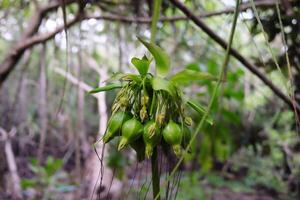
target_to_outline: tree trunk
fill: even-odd
[[[12,148],[10,137],[13,137],[16,133],[16,129],[14,128],[13,127],[9,133],[7,133],[4,129],[0,127],[0,132],[5,143],[5,153],[8,167],[10,175],[10,179],[8,180],[8,184],[7,188],[9,192],[12,196],[12,199],[19,200],[19,199],[23,199],[22,194],[21,186],[20,181],[20,176],[19,178],[17,167],[15,157]]]
[[[47,84],[46,65],[46,46],[47,45],[43,44],[41,52],[40,65],[40,69],[39,88],[39,102],[38,100],[39,108],[40,130],[40,137],[38,153],[38,161],[40,165],[42,162],[43,154],[45,145],[47,130],[48,123],[47,114]]]
[[[75,170],[76,170],[75,174],[77,183],[80,184],[82,179],[81,174],[81,149],[82,147],[85,143],[84,124],[84,91],[81,87],[80,85],[81,77],[81,68],[82,66],[81,53],[79,49],[78,56],[78,65],[75,65],[76,71],[76,75],[79,83],[77,86],[77,114],[76,119],[77,117],[75,136],[75,163],[76,167]],[[75,199],[81,199],[81,189],[79,188],[75,193],[76,196]]]

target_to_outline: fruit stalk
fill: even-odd
[[[152,177],[152,181],[153,195],[153,199],[160,200],[160,179],[158,167],[157,151],[157,147],[156,146],[153,150],[153,153],[151,157],[151,161]]]

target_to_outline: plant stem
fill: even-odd
[[[161,6],[162,0],[154,0],[153,5],[152,21],[151,26],[151,43],[155,43],[155,38],[157,30],[157,24],[160,12],[160,8]]]
[[[157,151],[157,147],[156,147],[153,149],[153,153],[151,157],[152,178],[153,200],[154,199],[156,199],[160,200],[160,177],[158,167]],[[160,8],[161,6],[162,0],[154,0],[153,3],[152,23],[151,24],[151,37],[150,41],[151,43],[155,43],[155,38],[157,30],[157,24],[160,12]],[[153,97],[152,102],[150,113],[152,112],[153,106],[153,101],[155,97],[155,93],[153,93]]]
[[[160,180],[158,168],[157,150],[157,148],[156,146],[153,150],[153,153],[151,159],[152,178],[153,197],[154,200],[154,198],[160,200],[160,195],[159,197],[160,191]]]

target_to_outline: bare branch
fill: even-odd
[[[90,18],[101,20],[116,21],[126,23],[143,23],[147,24],[151,23],[151,18],[147,17],[132,17],[122,16],[111,14],[107,15],[101,15],[97,16],[89,15],[85,16],[85,19],[92,19]],[[205,18],[222,15],[225,14],[229,14],[234,13],[234,8],[230,8],[219,11],[216,11],[204,13],[196,16],[198,17],[196,18]],[[182,21],[189,20],[189,17],[185,16],[176,16],[168,17],[164,16],[159,19],[159,21],[164,22],[169,22]],[[276,5],[276,1],[272,0],[263,0],[261,1],[255,2],[255,6],[258,7],[269,7],[274,6]],[[240,6],[240,12],[242,11],[246,11],[247,9],[251,9],[251,5],[249,3],[245,3]]]
[[[53,69],[55,73],[56,73],[62,76],[72,83],[73,84],[79,87],[86,92],[88,92],[92,90],[94,88],[84,82],[83,81],[79,81],[77,77],[74,76],[70,73],[69,73],[62,69],[57,67],[54,67]],[[97,98],[99,96],[96,94],[90,94],[93,96]]]

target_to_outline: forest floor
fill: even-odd
[[[210,173],[204,176],[200,175],[199,172],[192,172],[186,171],[182,173],[180,185],[177,196],[177,200],[237,200],[279,200],[298,199],[296,198],[290,198],[283,194],[282,194],[275,190],[269,189],[265,187],[257,185],[251,186],[247,185],[243,182],[241,177],[237,177],[231,180],[229,180],[221,176],[218,172]],[[28,178],[42,179],[37,182],[50,180],[53,175],[57,176],[59,169],[64,172],[69,172],[74,170],[74,156],[70,156],[65,162],[58,162],[62,164],[57,166],[57,160],[54,158],[62,158],[67,153],[68,145],[63,145],[61,142],[51,143],[52,145],[47,144],[45,150],[45,155],[51,155],[54,159],[50,164],[45,167],[46,171],[48,168],[50,172],[45,171],[41,177],[36,177],[35,173],[33,173],[33,170],[38,170],[38,173],[42,169],[32,163],[31,158],[36,156],[37,144],[34,140],[27,140],[20,143],[18,145],[16,141],[13,142],[15,148],[14,148],[17,158],[18,171],[22,180]],[[138,169],[134,165],[126,167],[127,169],[126,175],[130,177],[127,183],[131,183],[133,178],[138,182],[143,183],[143,178],[136,180],[140,177],[150,177],[151,167],[150,163],[145,162],[140,164]],[[0,200],[10,199],[9,195],[2,191],[0,186]],[[132,192],[133,197],[140,194]],[[148,191],[148,197],[151,197],[151,191]],[[44,179],[46,173],[49,177],[45,180]],[[69,188],[75,185],[68,185],[71,186],[67,188],[65,184],[64,189]],[[32,184],[33,188],[37,186],[36,184]],[[142,173],[135,174],[138,170]],[[65,176],[61,176],[62,180],[64,180]],[[140,184],[137,184],[137,188],[140,188]],[[163,181],[165,177],[161,177]],[[170,199],[174,199],[175,195]],[[53,144],[57,144],[54,147]],[[47,163],[46,158],[45,161]]]
[[[206,197],[207,200],[277,200],[281,199],[284,200],[284,198],[279,197],[275,197],[274,194],[269,194],[271,193],[261,190],[255,191],[254,193],[250,192],[235,192],[227,188],[219,188],[214,190],[212,194],[208,194]]]

